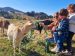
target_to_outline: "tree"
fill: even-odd
[[[52,14],[51,16],[50,14],[49,18],[53,18]]]

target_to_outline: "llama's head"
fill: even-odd
[[[32,28],[33,27],[33,23],[30,21],[26,21],[28,22],[24,25],[28,30],[28,28]]]

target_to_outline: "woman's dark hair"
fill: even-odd
[[[72,9],[75,13],[75,4],[69,4],[68,9]]]
[[[67,9],[63,9],[65,8],[61,9],[59,12],[59,15],[64,16],[68,16],[68,12]]]
[[[58,18],[59,14],[59,12],[56,12],[54,16],[54,18]]]

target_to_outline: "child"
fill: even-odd
[[[70,41],[67,47],[69,50],[67,51],[72,52],[72,46],[71,41],[72,43],[72,38],[75,32],[75,4],[71,4],[69,5],[68,5],[67,9],[69,13],[69,40],[67,41]]]
[[[68,45],[68,40],[67,42],[68,36],[69,26],[69,22],[67,18],[68,14],[68,13],[67,9],[61,9],[59,13],[59,20],[60,20],[58,25],[57,28],[51,30],[54,31],[56,34],[55,38],[56,36],[57,38],[56,43],[58,50],[57,48],[56,52],[62,52],[64,48],[63,47],[63,43],[66,39],[66,41]]]

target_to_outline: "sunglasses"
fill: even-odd
[[[53,18],[58,18],[58,16],[54,16]]]

